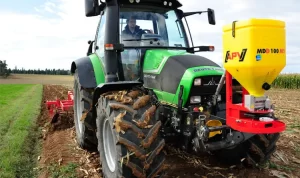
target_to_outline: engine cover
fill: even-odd
[[[219,65],[212,61],[204,57],[196,55],[186,54],[185,52],[181,51],[174,52],[170,50],[151,50],[146,52],[149,53],[145,55],[144,70],[143,68],[144,74],[144,86],[150,88],[158,89],[158,90],[167,92],[173,94],[175,94],[178,88],[184,74],[189,68],[205,66],[220,67]],[[146,70],[151,69],[153,70]]]

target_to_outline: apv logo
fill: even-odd
[[[247,52],[247,49],[244,49],[240,52],[233,52],[227,51],[226,54],[225,59],[225,63],[229,62],[227,61],[229,60],[233,60],[238,57],[239,58],[239,62],[243,62]]]

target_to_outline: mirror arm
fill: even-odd
[[[89,46],[87,54],[88,57],[91,53],[92,55],[92,51],[93,43],[96,41],[91,41],[89,40],[88,42]]]
[[[199,11],[195,12],[189,12],[183,13],[182,17],[181,18],[189,16],[196,14],[202,15],[201,14],[204,12],[208,12],[206,11]]]
[[[211,25],[215,25],[215,14],[213,9],[208,8],[207,11],[200,11],[190,12],[180,13],[180,15],[179,19],[182,20],[182,18],[184,18],[188,16],[195,15],[193,14],[197,14],[201,15],[202,13],[206,13],[208,14],[208,18],[209,22]]]

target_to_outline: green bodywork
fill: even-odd
[[[225,72],[224,71],[221,67],[203,66],[196,66],[186,70],[182,78],[175,94],[170,93],[152,88],[155,93],[160,101],[161,102],[172,106],[177,107],[179,91],[180,91],[180,85],[184,85],[183,98],[183,105],[185,105],[187,101],[191,87],[192,87],[194,78],[203,76],[212,75],[221,75]],[[186,51],[170,50],[147,50],[144,61],[143,72],[149,74],[160,74],[160,73],[169,57],[179,55],[195,55],[193,54],[187,53]]]
[[[146,54],[145,54],[143,70],[144,73],[159,74],[160,74],[161,71],[164,65],[170,56],[182,55],[191,54],[189,53],[188,53],[184,50],[162,50],[147,50]]]
[[[105,82],[105,73],[104,66],[102,62],[102,60],[100,60],[96,54],[91,54],[89,57],[92,63],[94,70],[96,82],[97,86],[98,85]]]
[[[180,85],[184,85],[183,100],[183,105],[185,105],[187,101],[193,82],[194,78],[203,76],[212,75],[222,75],[224,71],[221,67],[203,66],[196,66],[186,70],[182,78],[175,94],[170,93],[163,91],[161,91],[155,88],[151,88],[156,94],[160,102],[176,107],[177,107],[179,91],[180,89]],[[159,75],[169,57],[179,55],[195,55],[186,52],[185,50],[171,50],[159,49],[157,50],[147,50],[144,60],[143,72],[146,74],[154,74]],[[93,65],[97,85],[105,82],[105,78],[104,65],[102,60],[100,60],[96,54],[92,54],[89,56]]]

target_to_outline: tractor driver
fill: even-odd
[[[134,49],[130,49],[123,52],[122,53],[122,60],[125,77],[126,80],[134,80],[138,78],[138,73],[140,57],[138,51]],[[126,22],[127,24],[122,32],[122,40],[141,39],[141,35],[145,34],[145,31],[141,29],[137,24],[136,26],[136,18],[132,15]],[[123,41],[124,46],[139,46],[140,41]]]
[[[127,25],[126,25],[124,30],[122,32],[122,39],[140,39],[143,34],[145,34],[145,32],[139,27],[141,26],[136,25],[136,18],[133,16],[130,17],[130,18],[126,20]]]

